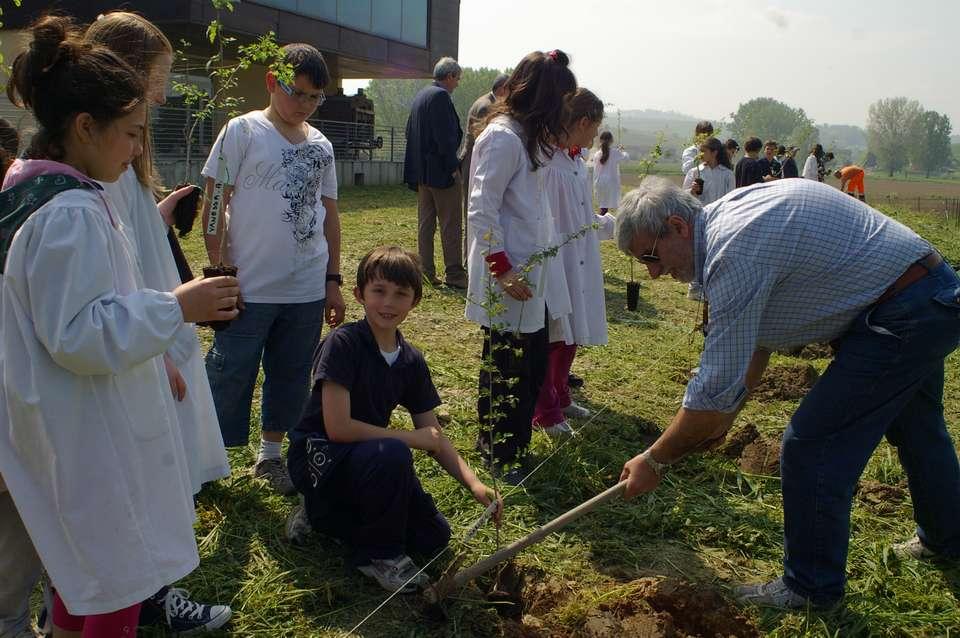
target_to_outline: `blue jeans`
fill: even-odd
[[[789,588],[821,606],[839,601],[844,591],[851,505],[856,484],[872,453],[883,437],[896,447],[908,479],[919,537],[929,549],[950,556],[960,555],[960,465],[943,417],[944,359],[960,344],[960,279],[946,263],[887,301],[864,310],[840,339],[835,359],[793,415],[784,438],[781,460],[785,537],[784,579]]]
[[[249,437],[251,404],[261,361],[264,373],[261,402],[261,428],[268,432],[288,432],[300,419],[309,392],[312,358],[320,337],[325,300],[306,303],[279,304],[247,302],[237,318],[226,329],[216,333],[213,345],[206,355],[206,368],[224,442],[227,447],[247,445]]]

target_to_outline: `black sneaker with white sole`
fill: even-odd
[[[189,592],[181,588],[165,588],[144,602],[141,608],[140,624],[165,626],[175,635],[184,635],[209,631],[219,629],[229,621],[232,615],[231,607],[224,605],[212,605],[190,601]]]

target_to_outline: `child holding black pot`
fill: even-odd
[[[148,114],[143,131],[143,151],[116,182],[102,184],[115,206],[114,210],[122,222],[145,285],[151,289],[165,291],[175,289],[182,281],[172,248],[179,248],[175,238],[170,242],[173,209],[184,199],[188,199],[195,187],[177,189],[157,205],[155,193],[161,188],[154,170],[151,144],[150,119]],[[230,469],[204,364],[203,355],[195,326],[186,322],[179,329],[172,347],[163,356],[181,434],[192,494],[198,494],[203,484],[229,476]],[[162,105],[174,52],[170,42],[157,26],[135,13],[116,11],[102,15],[86,29],[85,40],[108,47],[145,78],[147,104]],[[187,600],[183,588],[165,587],[145,601],[142,613],[143,623],[158,622],[177,632],[217,629],[229,621],[232,612],[229,606],[205,604]]]
[[[466,317],[482,326],[485,335],[482,358],[493,364],[480,366],[478,412],[480,427],[477,444],[494,471],[505,470],[507,481],[518,481],[523,473],[522,461],[531,440],[533,414],[547,367],[548,355],[546,317],[558,318],[571,312],[559,260],[550,258],[526,268],[531,257],[560,243],[551,216],[544,203],[543,178],[539,170],[557,151],[554,142],[565,135],[567,99],[577,88],[566,53],[556,50],[546,53],[535,51],[522,59],[508,81],[508,95],[494,105],[479,127],[471,167],[468,214],[469,276]],[[490,304],[487,293],[490,284],[502,301]],[[544,283],[561,277],[550,286]]]
[[[572,312],[548,321],[549,353],[546,375],[539,394],[533,419],[533,425],[551,436],[569,435],[573,432],[566,418],[587,418],[591,412],[571,400],[568,378],[578,346],[604,345],[608,342],[602,267],[599,239],[612,239],[616,218],[609,213],[598,215],[594,213],[588,185],[580,177],[586,168],[582,158],[573,148],[592,146],[604,113],[603,102],[589,90],[578,88],[568,105],[567,134],[557,141],[557,150],[541,169],[545,196],[552,214],[557,234],[561,240],[596,224],[596,229],[591,228],[582,236],[562,246],[556,258],[563,267],[564,279],[550,279],[548,286],[566,283]]]
[[[298,422],[309,391],[311,357],[319,340],[324,317],[331,328],[342,323],[344,312],[340,268],[340,224],[338,211],[336,171],[332,143],[306,121],[324,100],[323,90],[331,78],[322,54],[309,44],[291,44],[284,46],[284,61],[293,67],[294,79],[289,84],[268,71],[265,79],[270,105],[230,120],[220,132],[203,169],[207,194],[203,224],[208,229],[210,204],[219,180],[223,185],[222,198],[230,220],[226,231],[217,224],[217,234],[205,234],[209,263],[237,266],[243,301],[239,318],[217,333],[205,361],[225,445],[247,446],[250,429],[250,408],[261,360],[264,372],[261,405],[261,439],[252,475],[266,479],[274,490],[286,495],[296,493],[280,455],[283,436]]]
[[[28,49],[15,58],[7,97],[31,110],[40,127],[23,159],[13,162],[5,176],[2,202],[3,274],[0,283],[3,333],[0,363],[0,472],[24,526],[55,587],[52,612],[55,633],[83,631],[86,636],[119,636],[135,631],[141,600],[193,570],[198,562],[189,474],[161,360],[185,321],[234,318],[238,287],[235,278],[196,280],[164,293],[145,287],[117,213],[96,181],[116,182],[141,151],[146,108],[142,77],[111,50],[85,42],[69,18],[47,15],[32,26]],[[0,516],[0,539],[20,521]]]

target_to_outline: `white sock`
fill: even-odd
[[[281,458],[281,442],[272,442],[261,438],[259,453],[258,452],[257,462],[269,459],[277,459]]]

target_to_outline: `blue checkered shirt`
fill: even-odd
[[[682,405],[688,409],[732,412],[745,395],[745,377],[754,349],[784,349],[809,343],[828,342],[840,336],[859,313],[871,304],[913,263],[933,251],[929,244],[908,228],[834,188],[821,183],[798,179],[785,179],[736,190],[704,208],[694,222],[694,256],[696,275],[709,302],[709,328],[698,372],[688,384]]]

